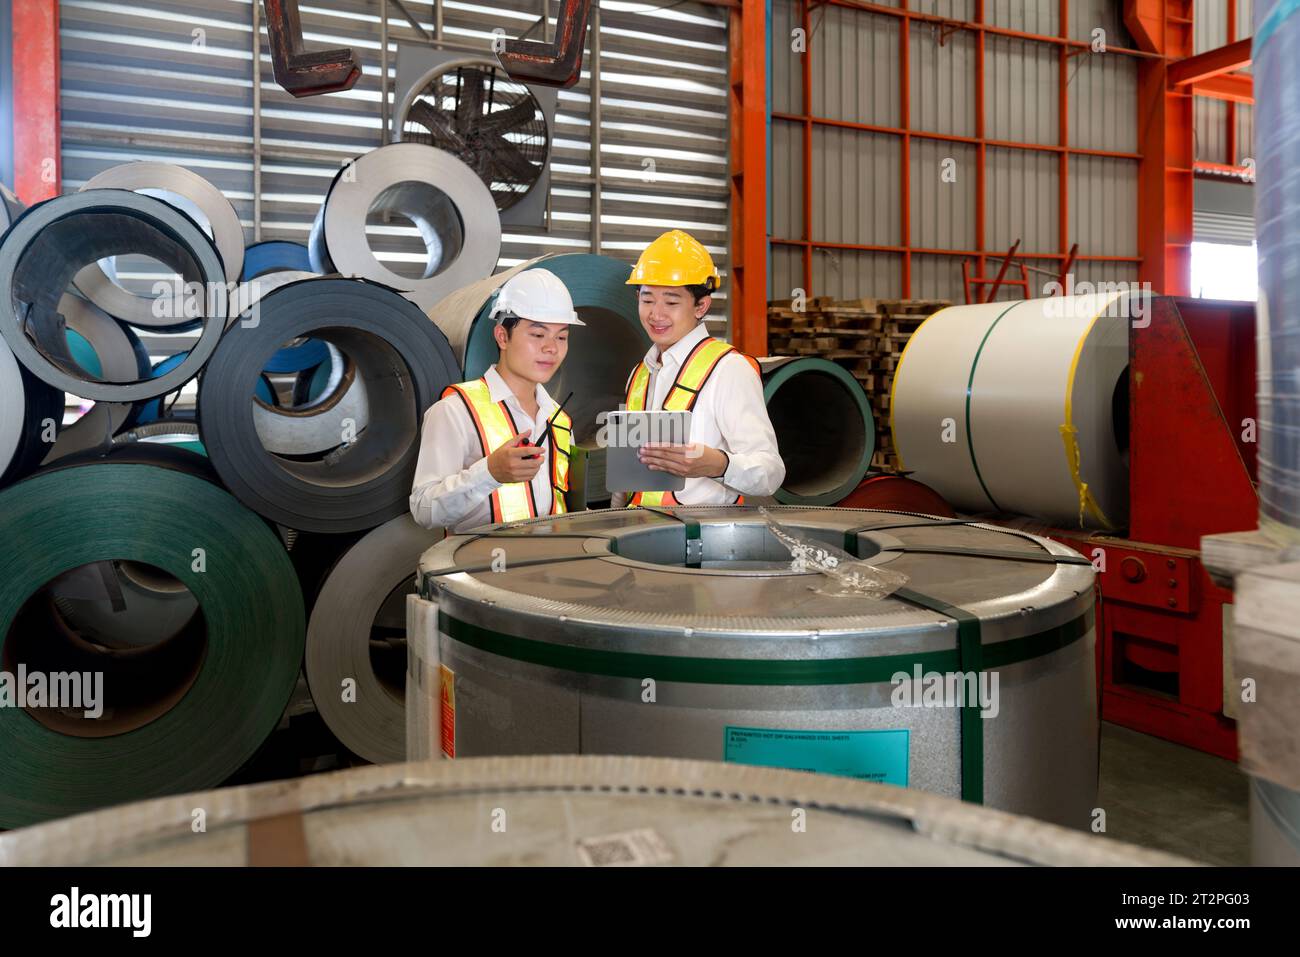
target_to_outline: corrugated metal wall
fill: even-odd
[[[251,242],[254,236],[252,0],[61,0],[64,190],[74,190],[102,169],[135,159],[155,159],[187,165],[217,184],[235,204]],[[681,225],[706,243],[725,274],[729,241],[727,18],[725,9],[696,3],[662,5],[606,0],[600,3],[602,143],[602,252],[631,261],[644,245],[665,229]],[[303,1],[300,7],[305,40],[310,48],[353,47],[365,73],[352,91],[297,101],[274,83],[264,22],[261,29],[262,239],[305,240],[326,188],[343,161],[380,145],[380,0]],[[591,251],[590,50],[579,85],[561,92],[553,138],[552,228],[506,228],[500,268],[546,252]],[[517,37],[539,18],[542,0],[500,0],[490,5],[445,0],[444,38],[489,51],[494,27]],[[397,44],[423,42],[394,4],[389,4],[390,88],[395,77]],[[406,5],[433,35],[433,4],[411,0]],[[715,332],[726,333],[725,295],[717,299]],[[403,234],[409,253],[419,249],[413,227]],[[550,35],[559,0],[550,0]],[[654,160],[653,177],[643,161]]]
[[[1197,96],[1194,102],[1195,158],[1202,161],[1237,166],[1254,155],[1253,105],[1235,104],[1235,155],[1228,156],[1228,121],[1229,103]],[[1236,5],[1235,39],[1239,40],[1253,35],[1253,0],[1196,0],[1194,10],[1194,51],[1199,54],[1228,44],[1228,4]]]
[[[900,207],[906,201],[911,211],[910,249],[969,251],[976,247],[977,145],[911,137],[911,196],[902,198],[899,171],[902,153],[900,136],[813,124],[811,213],[814,242],[902,246]],[[816,7],[811,16],[811,113],[818,118],[886,126],[899,126],[900,26],[897,17],[835,7]],[[988,33],[985,43],[985,113],[987,138],[1053,146],[1059,144],[1059,54],[1055,46]],[[998,256],[1020,238],[1022,253],[1060,253],[1059,156],[1057,152],[987,147],[985,251]],[[914,22],[909,32],[910,128],[941,134],[972,137],[976,134],[976,38],[971,32]],[[1079,242],[1081,256],[1137,257],[1136,159],[1073,155],[1068,163],[1069,243]],[[1070,146],[1131,154],[1137,148],[1136,61],[1120,54],[1082,53],[1072,58],[1067,77]],[[811,294],[843,297],[896,296],[902,292],[902,253],[813,248]],[[803,238],[802,123],[777,117],[772,122],[772,236]],[[802,64],[788,41],[801,16],[798,0],[773,0],[772,110],[776,113],[802,114]],[[911,296],[962,300],[961,256],[912,253]],[[1122,0],[1072,0],[1069,6],[1069,36],[1088,41],[1100,27],[1109,46],[1133,45],[1122,25]],[[985,0],[989,23],[1028,33],[1057,34],[1059,4]],[[772,298],[788,298],[804,281],[801,247],[773,244],[769,289]],[[1075,267],[1076,280],[1136,280],[1135,263],[1084,262]],[[919,10],[966,21],[975,14],[971,0],[935,0]],[[1050,277],[1030,276],[1036,288]]]

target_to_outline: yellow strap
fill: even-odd
[[[484,378],[455,386],[469,402],[483,441],[485,454],[490,455],[510,440],[515,434],[514,425],[508,412],[502,403],[492,401],[489,386]],[[515,522],[535,517],[530,483],[521,482],[503,485],[491,494],[494,522]]]
[[[1079,496],[1079,525],[1083,528],[1085,511],[1093,516],[1102,527],[1109,530],[1115,528],[1104,514],[1081,474],[1081,453],[1077,439],[1078,431],[1072,421],[1072,398],[1074,381],[1083,346],[1101,313],[1093,320],[1078,341],[1067,375],[1064,416],[1065,421],[1059,428],[1063,441],[1071,477]]]

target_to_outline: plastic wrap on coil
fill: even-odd
[[[1253,76],[1259,95],[1255,109],[1257,184],[1255,188],[1259,283],[1258,322],[1258,396],[1259,434],[1258,467],[1261,529],[1285,545],[1300,542],[1300,281],[1300,127],[1300,103],[1295,94],[1300,88],[1300,14],[1296,3],[1286,0],[1256,0]]]

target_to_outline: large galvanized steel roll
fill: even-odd
[[[345,166],[337,173],[313,226],[309,244],[313,271],[371,280],[398,290],[425,310],[451,292],[490,274],[499,260],[501,241],[501,219],[489,189],[472,169],[450,153],[423,144],[397,143],[377,148]],[[425,245],[427,258],[420,278],[404,277],[380,262],[371,248],[366,229],[367,215],[382,211],[414,222]]]
[[[254,326],[235,326],[223,339],[199,383],[198,415],[203,442],[223,481],[238,498],[261,515],[290,528],[335,533],[367,530],[407,512],[419,443],[419,425],[425,412],[459,375],[447,339],[416,306],[392,290],[369,282],[339,278],[315,278],[282,287],[260,300],[260,321]],[[351,423],[326,455],[302,459],[273,454],[262,444],[254,412],[256,386],[264,368],[284,343],[306,336],[332,343],[355,364],[357,378],[364,384],[370,424]],[[309,414],[301,417],[304,427],[310,427]]]
[[[1258,776],[1251,776],[1250,786],[1251,864],[1255,866],[1282,867],[1300,867],[1300,792],[1280,785]]]
[[[890,424],[902,467],[937,491],[961,513],[1020,513],[1068,527],[1123,528],[1128,519],[1128,330],[1134,305],[1124,293],[1093,295],[948,307],[929,317],[909,340],[894,376]]]
[[[618,408],[625,400],[628,377],[652,345],[640,322],[635,287],[625,285],[631,270],[627,264],[603,255],[565,254],[536,258],[457,290],[434,305],[428,314],[447,336],[468,380],[478,378],[499,358],[489,314],[493,293],[520,271],[543,267],[562,280],[570,293],[577,313],[586,324],[571,331],[567,358],[547,389],[560,398],[572,391],[575,395],[565,410],[572,418],[577,443],[594,448],[598,415]]]
[[[855,489],[869,470],[876,446],[875,419],[863,388],[848,372],[833,362],[817,358],[760,358],[767,407],[787,474],[775,497],[782,504],[809,505],[834,505]]]
[[[32,208],[9,230],[0,246],[0,303],[0,330],[18,360],[39,378],[62,391],[97,401],[136,402],[176,391],[196,375],[213,353],[226,323],[228,300],[221,256],[213,243],[189,216],[160,199],[124,190],[98,189],[60,196]],[[59,312],[69,280],[83,266],[126,250],[155,257],[204,292],[186,300],[183,307],[202,324],[202,333],[181,362],[164,375],[120,383],[88,376],[69,353],[65,323]],[[176,319],[137,322],[138,317],[127,320],[140,325],[176,324]],[[161,312],[181,307],[170,303]],[[124,318],[106,308],[116,319]]]
[[[827,593],[821,574],[791,572],[789,555],[754,508],[678,507],[578,513],[451,537],[421,558],[423,605],[437,608],[411,634],[412,684],[428,691],[407,702],[426,729],[407,737],[456,756],[555,753],[663,755],[818,770],[913,787],[1075,827],[1088,827],[1096,796],[1098,724],[1095,682],[1093,572],[1090,562],[1055,541],[999,528],[891,512],[779,507],[770,511],[804,538],[840,547],[874,567],[908,576],[907,586],[880,600]],[[979,701],[936,703],[936,693],[950,674],[978,684]]]
[[[22,214],[27,208],[10,189],[3,184],[0,184],[0,237]]]
[[[99,713],[84,713],[91,703],[83,690],[79,707],[0,706],[0,828],[14,828],[118,803],[218,785],[248,760],[279,721],[300,671],[305,623],[298,583],[288,556],[266,524],[213,482],[189,472],[207,470],[203,458],[174,450],[130,447],[106,453],[113,461],[51,469],[0,493],[0,532],[8,546],[0,556],[0,651],[8,672],[23,667],[27,674],[100,675]],[[62,622],[41,586],[75,568],[116,559],[156,568],[185,585],[203,612],[178,635],[150,648],[110,651],[94,648]],[[125,464],[133,459],[157,461],[159,465]]]
[[[344,746],[366,760],[376,763],[401,762],[405,757],[406,596],[417,591],[414,570],[422,554],[443,537],[443,530],[418,527],[410,516],[404,514],[371,531],[345,551],[319,587],[310,616],[305,657],[305,675],[321,717]]]
[[[144,161],[120,165],[104,171],[88,180],[81,190],[122,189],[160,197],[199,224],[205,224],[224,265],[223,282],[231,287],[240,279],[244,255],[244,232],[237,213],[221,191],[201,176],[186,168],[166,163]],[[75,280],[78,288],[95,304],[120,320],[140,327],[165,327],[185,324],[176,318],[187,315],[183,297],[172,297],[172,302],[161,306],[156,295],[136,295],[119,286],[97,262],[92,262],[76,274]],[[147,253],[144,249],[134,249],[130,252]]]
[[[352,770],[137,803],[0,835],[0,866],[391,866],[396,865],[653,866],[1188,866],[1186,859],[923,793],[864,782],[773,769],[655,758],[547,756],[401,764]],[[194,808],[205,810],[205,832],[194,834]],[[806,826],[798,831],[790,825],[800,811]]]
[[[4,341],[0,339],[0,487],[14,482],[36,469],[51,447],[46,438],[55,438],[62,421],[64,396],[63,392],[43,382],[20,364]]]

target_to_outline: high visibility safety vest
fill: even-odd
[[[663,411],[691,411],[700,394],[721,360],[731,353],[741,354],[761,378],[761,367],[755,359],[737,350],[734,346],[711,337],[705,337],[691,352],[682,364],[677,376],[665,399]],[[629,382],[625,404],[628,411],[646,411],[651,372],[643,360],[634,372]],[[629,501],[627,507],[680,505],[672,492],[636,492]],[[744,504],[743,497],[739,497],[736,504]]]
[[[505,402],[493,402],[485,377],[478,380],[450,386],[443,392],[443,398],[456,394],[464,402],[476,427],[484,456],[490,455],[515,435],[522,433]],[[550,515],[564,514],[566,510],[564,494],[569,490],[569,461],[572,437],[571,417],[561,411],[555,416],[550,428],[552,503]],[[490,499],[492,523],[513,522],[538,517],[538,508],[530,481],[503,485],[492,493]]]

